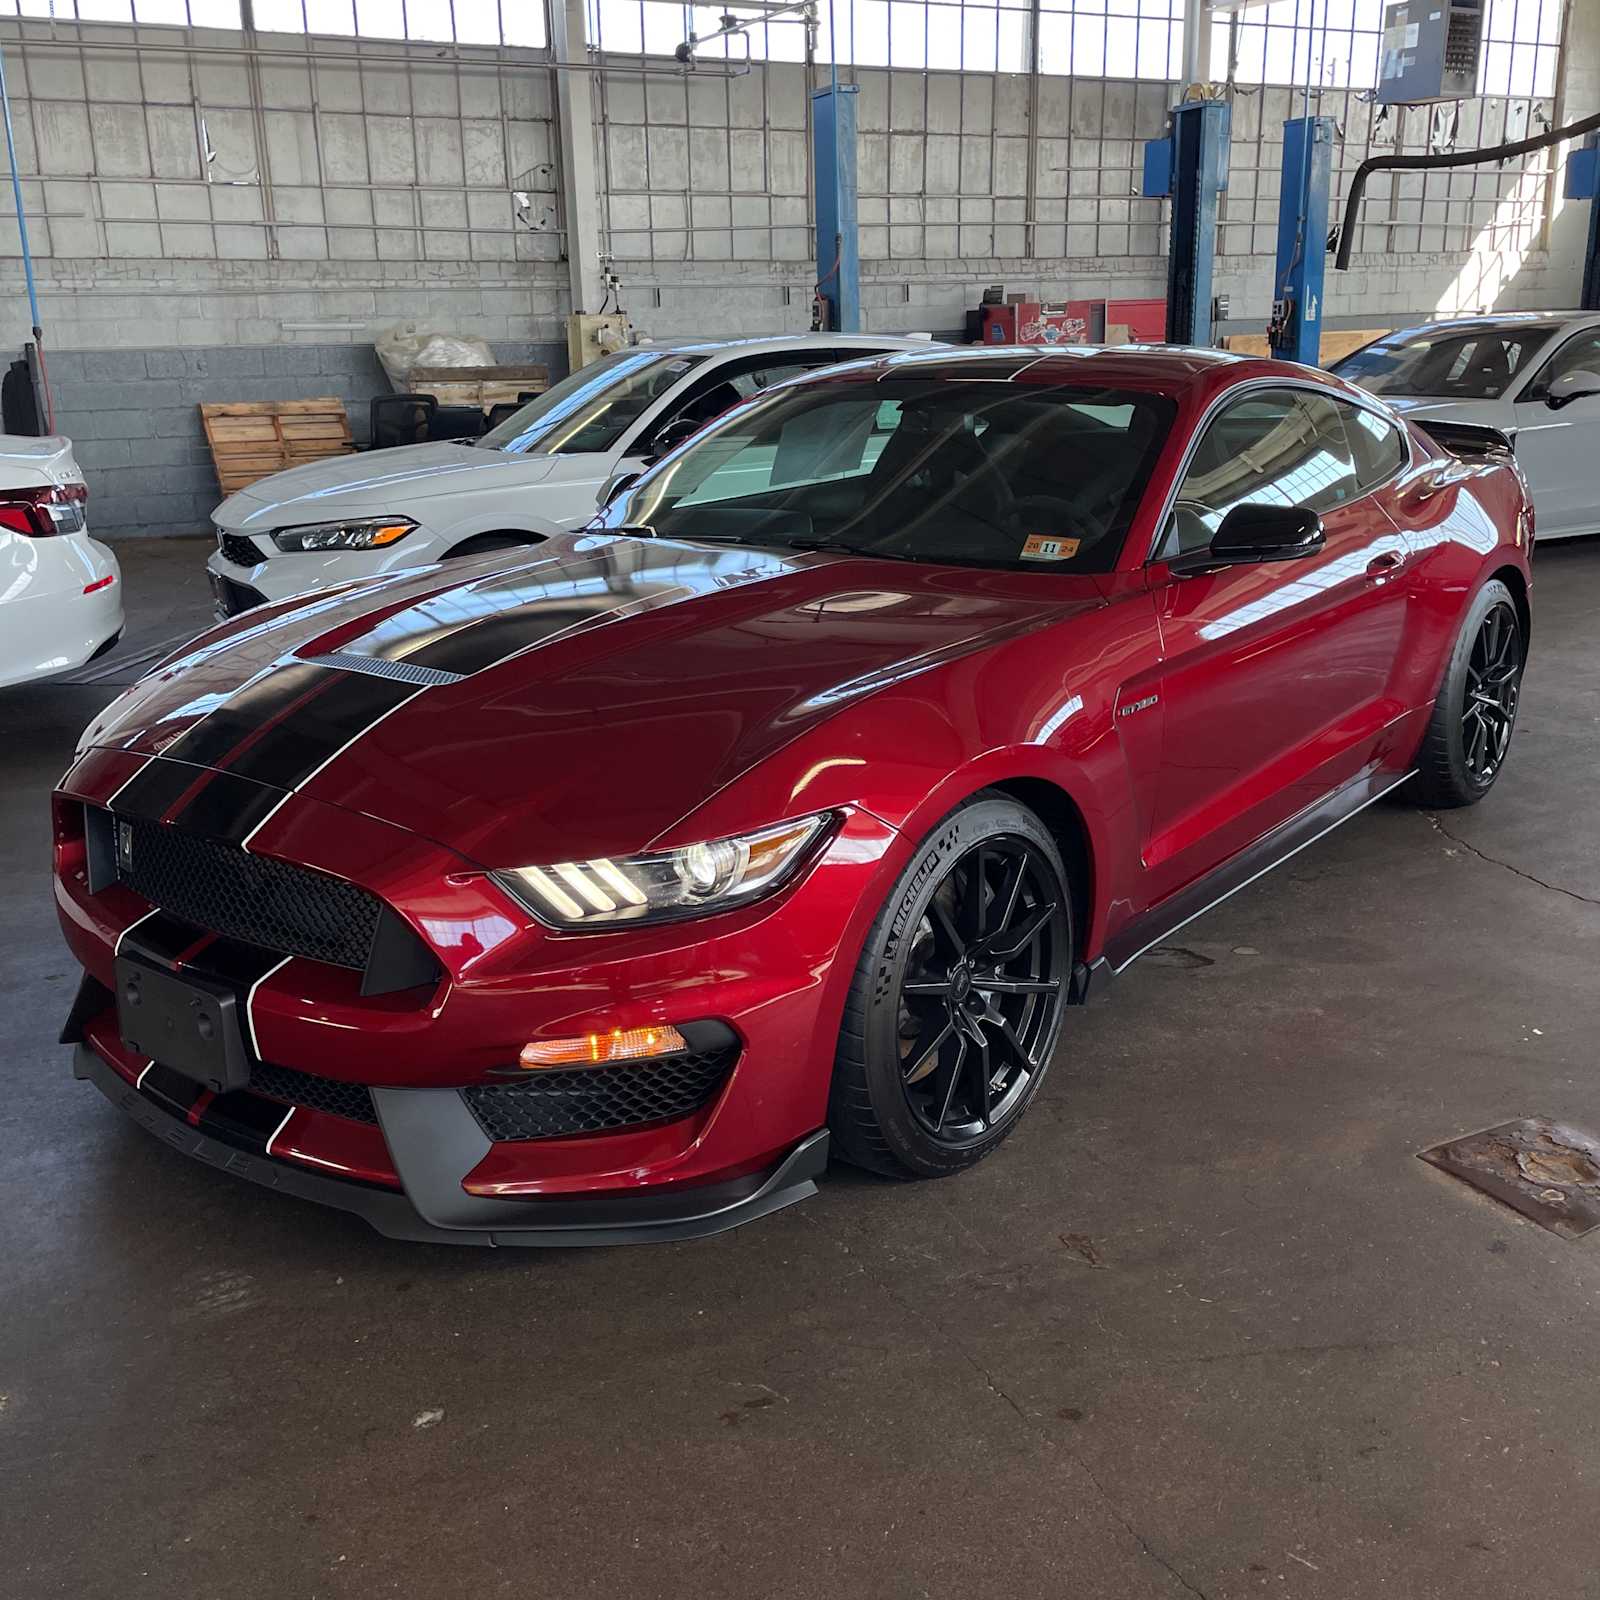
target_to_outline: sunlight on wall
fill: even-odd
[[[1465,265],[1443,292],[1435,308],[1437,316],[1451,316],[1486,312],[1497,308],[1502,294],[1520,270],[1529,251],[1538,243],[1542,229],[1549,172],[1541,166],[1523,171],[1508,194],[1499,201],[1492,216],[1472,241]]]

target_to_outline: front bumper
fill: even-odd
[[[271,542],[265,534],[251,537],[260,559],[247,563],[229,560],[220,547],[213,549],[206,561],[219,621],[255,607],[357,580],[431,563],[440,557],[435,538],[420,526],[401,541],[383,550],[363,551],[261,554],[262,547]],[[237,545],[245,536],[218,530]]]
[[[140,767],[138,757],[96,746],[72,769],[57,800],[57,903],[68,944],[89,977],[67,1037],[87,1044],[117,1080],[114,1094],[188,1153],[213,1158],[194,1132],[243,1152],[230,1166],[295,1193],[301,1176],[315,1179],[316,1198],[364,1213],[385,1231],[443,1230],[467,1239],[546,1228],[574,1243],[589,1230],[663,1238],[718,1230],[809,1194],[812,1165],[791,1166],[822,1127],[844,992],[894,835],[867,813],[852,814],[807,874],[768,901],[717,917],[571,937],[543,929],[460,856],[378,820],[304,798],[276,814],[262,838],[273,859],[387,905],[428,946],[440,970],[414,987],[365,982],[378,973],[278,949],[267,926],[246,946],[200,932],[214,925],[197,905],[188,924],[153,905],[119,876],[89,884],[107,858],[92,855],[86,824]],[[114,1003],[119,959],[132,957],[230,986],[245,1023],[252,1067],[247,1089],[198,1104],[199,1086],[140,1056],[120,1036]],[[602,1105],[555,1084],[587,1073],[509,1074],[522,1043],[669,1022],[687,1029],[712,1024],[730,1037],[725,1045],[692,1042],[677,1088],[668,1089],[668,1062],[649,1069],[652,1087],[634,1098],[629,1084]],[[505,1116],[506,1095],[549,1083],[552,1098]],[[138,822],[129,841],[135,863],[144,857],[149,826]],[[361,911],[339,898],[332,910],[352,926]],[[163,850],[187,832],[161,827]],[[281,912],[302,891],[283,882]]]
[[[383,1236],[409,1241],[506,1247],[552,1247],[675,1241],[712,1236],[810,1197],[827,1162],[828,1134],[821,1130],[803,1139],[770,1169],[721,1183],[629,1195],[563,1199],[497,1200],[466,1194],[461,1181],[479,1162],[489,1145],[458,1094],[451,1090],[377,1090],[373,1094],[402,1190],[320,1175],[268,1156],[257,1155],[201,1131],[126,1079],[86,1042],[74,1051],[74,1076],[90,1081],[137,1124],[181,1154],[260,1185],[361,1216]]]

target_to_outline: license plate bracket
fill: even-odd
[[[133,956],[118,956],[114,964],[119,1031],[124,1042],[135,1053],[146,1056],[220,1094],[248,1086],[252,1058],[244,1043],[237,991],[230,985],[214,982],[195,975],[176,975]]]

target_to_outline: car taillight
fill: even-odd
[[[86,526],[85,509],[88,494],[87,487],[81,483],[40,488],[0,491],[0,527],[30,537],[44,537],[81,531]]]

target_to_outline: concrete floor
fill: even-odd
[[[0,1595],[45,1596],[774,1596],[1367,1597],[1600,1595],[1600,1235],[1564,1243],[1415,1160],[1419,1147],[1521,1114],[1547,1113],[1600,1130],[1600,849],[1595,841],[1600,772],[1600,546],[1540,551],[1535,648],[1512,765],[1485,806],[1441,819],[1384,804],[1194,926],[1072,1021],[1054,1073],[1006,1150],[958,1181],[901,1187],[838,1171],[814,1201],[715,1241],[643,1249],[498,1255],[385,1242],[356,1221],[261,1192],[168,1154],[71,1076],[55,1037],[75,979],[48,905],[46,792],[107,688],[49,687],[0,695],[6,803],[0,818],[0,1002],[10,1023],[0,1149]],[[123,546],[138,648],[203,618],[199,545]]]

